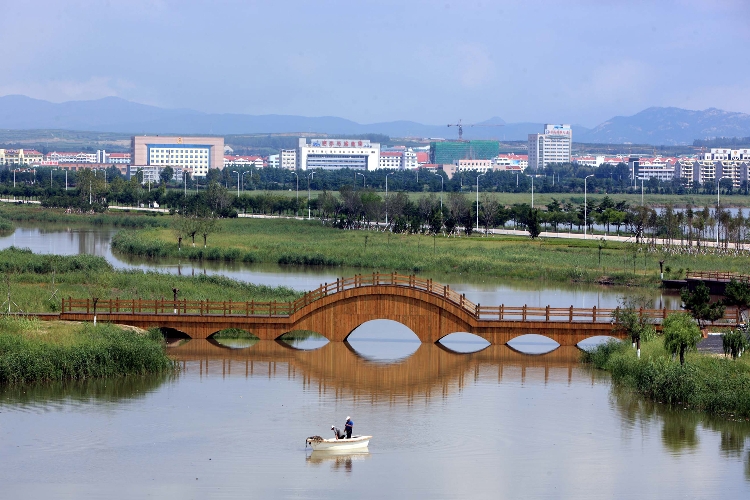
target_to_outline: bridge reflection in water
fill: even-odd
[[[577,362],[581,351],[577,348],[564,346],[542,355],[532,355],[521,353],[505,345],[491,345],[478,352],[463,354],[452,352],[437,344],[422,343],[410,357],[393,363],[378,363],[363,358],[346,342],[331,342],[318,349],[305,351],[292,348],[282,342],[274,341],[259,341],[250,347],[239,349],[228,348],[212,340],[183,340],[168,347],[167,353],[180,364],[184,373],[198,373],[202,377],[223,376],[267,377],[271,378],[285,376],[289,379],[301,379],[306,390],[317,389],[320,394],[333,394],[338,397],[378,401],[383,399],[446,396],[455,391],[461,391],[467,382],[494,381],[561,383],[569,384],[574,380],[584,379],[593,383],[597,376],[596,371],[586,369]]]

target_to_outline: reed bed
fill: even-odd
[[[87,213],[67,213],[64,209],[46,208],[35,205],[22,204],[24,205],[2,204],[0,208],[0,218],[12,221],[19,222],[61,223],[73,225],[83,225],[106,226],[128,228],[169,227],[171,218],[166,214],[150,212],[146,214],[133,212],[115,212],[91,214]]]
[[[242,282],[218,275],[175,276],[171,274],[133,270],[116,270],[101,257],[81,255],[73,256],[59,256],[43,254],[34,254],[29,251],[12,248],[0,251],[0,270],[5,283],[0,283],[4,301],[10,293],[11,303],[11,312],[59,312],[62,297],[87,298],[91,297],[153,300],[158,299],[173,300],[173,288],[179,289],[178,298],[190,300],[275,301],[281,302],[294,300],[303,294],[286,287],[273,287]]]
[[[642,357],[640,361],[628,342],[612,341],[582,354],[582,361],[610,372],[615,383],[628,388],[656,402],[718,414],[746,418],[750,417],[750,362],[745,358],[732,359],[698,352],[688,354],[685,365],[681,366],[665,349],[661,337],[642,344]]]
[[[38,382],[55,382],[96,378],[171,372],[176,367],[165,353],[163,340],[157,332],[149,334],[108,324],[95,326],[91,324],[63,325],[58,329],[52,324],[40,325],[39,320],[9,317],[2,317],[0,321],[0,386]]]

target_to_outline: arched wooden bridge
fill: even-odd
[[[359,275],[325,284],[293,302],[266,302],[134,300],[109,299],[98,301],[96,307],[98,320],[147,328],[156,327],[174,329],[196,339],[205,339],[219,331],[230,328],[244,329],[262,340],[273,340],[290,331],[307,330],[319,333],[331,341],[344,341],[357,327],[371,320],[383,319],[394,320],[410,328],[422,342],[435,342],[454,332],[466,332],[480,336],[492,344],[505,344],[517,336],[535,334],[546,336],[564,346],[572,346],[592,336],[607,335],[623,338],[625,333],[613,331],[612,309],[550,308],[495,306],[482,306],[471,302],[450,288],[424,279],[392,273],[386,274]],[[63,299],[59,320],[92,321],[95,312],[92,299]],[[661,320],[672,310],[642,310],[642,314]]]

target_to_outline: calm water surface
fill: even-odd
[[[176,341],[168,350],[182,368],[178,375],[4,391],[0,396],[0,480],[5,498],[425,498],[747,498],[750,494],[750,424],[707,420],[691,412],[666,409],[612,388],[608,376],[578,365],[576,348],[561,348],[542,356],[523,355],[505,346],[492,346],[471,354],[457,354],[431,344],[418,345],[412,354],[396,363],[373,362],[358,354],[357,346],[331,342],[315,350],[298,350],[277,342],[259,341],[248,347],[231,349],[212,341]],[[355,432],[374,435],[368,453],[342,454],[312,453],[303,442],[309,435],[329,436],[332,423],[341,426],[347,414],[355,421]]]
[[[487,346],[473,337],[457,335],[442,345],[422,344],[400,324],[378,320],[359,327],[345,344],[313,339],[289,343],[262,341],[171,341],[167,352],[180,364],[180,372],[172,376],[136,377],[0,390],[0,498],[58,499],[119,498],[587,498],[750,498],[750,423],[711,419],[680,409],[669,409],[612,387],[608,375],[579,365],[577,348],[560,348],[534,356],[555,346],[526,339],[510,346]],[[136,262],[111,254],[112,229],[72,230],[20,228],[0,241],[0,249],[13,245],[47,253],[101,255],[120,268],[137,267],[184,274],[219,273],[244,280],[305,290],[358,270],[286,269],[275,266],[204,266],[198,263]],[[599,287],[574,287],[529,283],[507,283],[433,276],[482,303],[614,307],[622,291]],[[357,433],[374,435],[368,452],[342,455],[314,453],[304,447],[306,436],[330,436],[330,425],[343,426],[345,416],[352,415]],[[653,297],[670,307],[669,298]]]

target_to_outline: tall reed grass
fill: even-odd
[[[583,361],[610,372],[615,383],[627,387],[656,402],[677,405],[716,414],[750,417],[750,364],[742,358],[736,361],[721,356],[699,353],[689,353],[685,366],[681,366],[664,348],[662,339],[658,338],[643,344],[642,358],[638,359],[627,342],[612,341],[582,354]]]
[[[48,382],[155,373],[166,373],[175,369],[175,364],[166,356],[162,339],[153,335],[139,333],[108,324],[93,325],[89,324],[80,325],[74,335],[64,335],[60,338],[55,338],[53,333],[40,334],[40,327],[32,320],[5,317],[0,320],[0,385],[7,385],[36,382]]]

